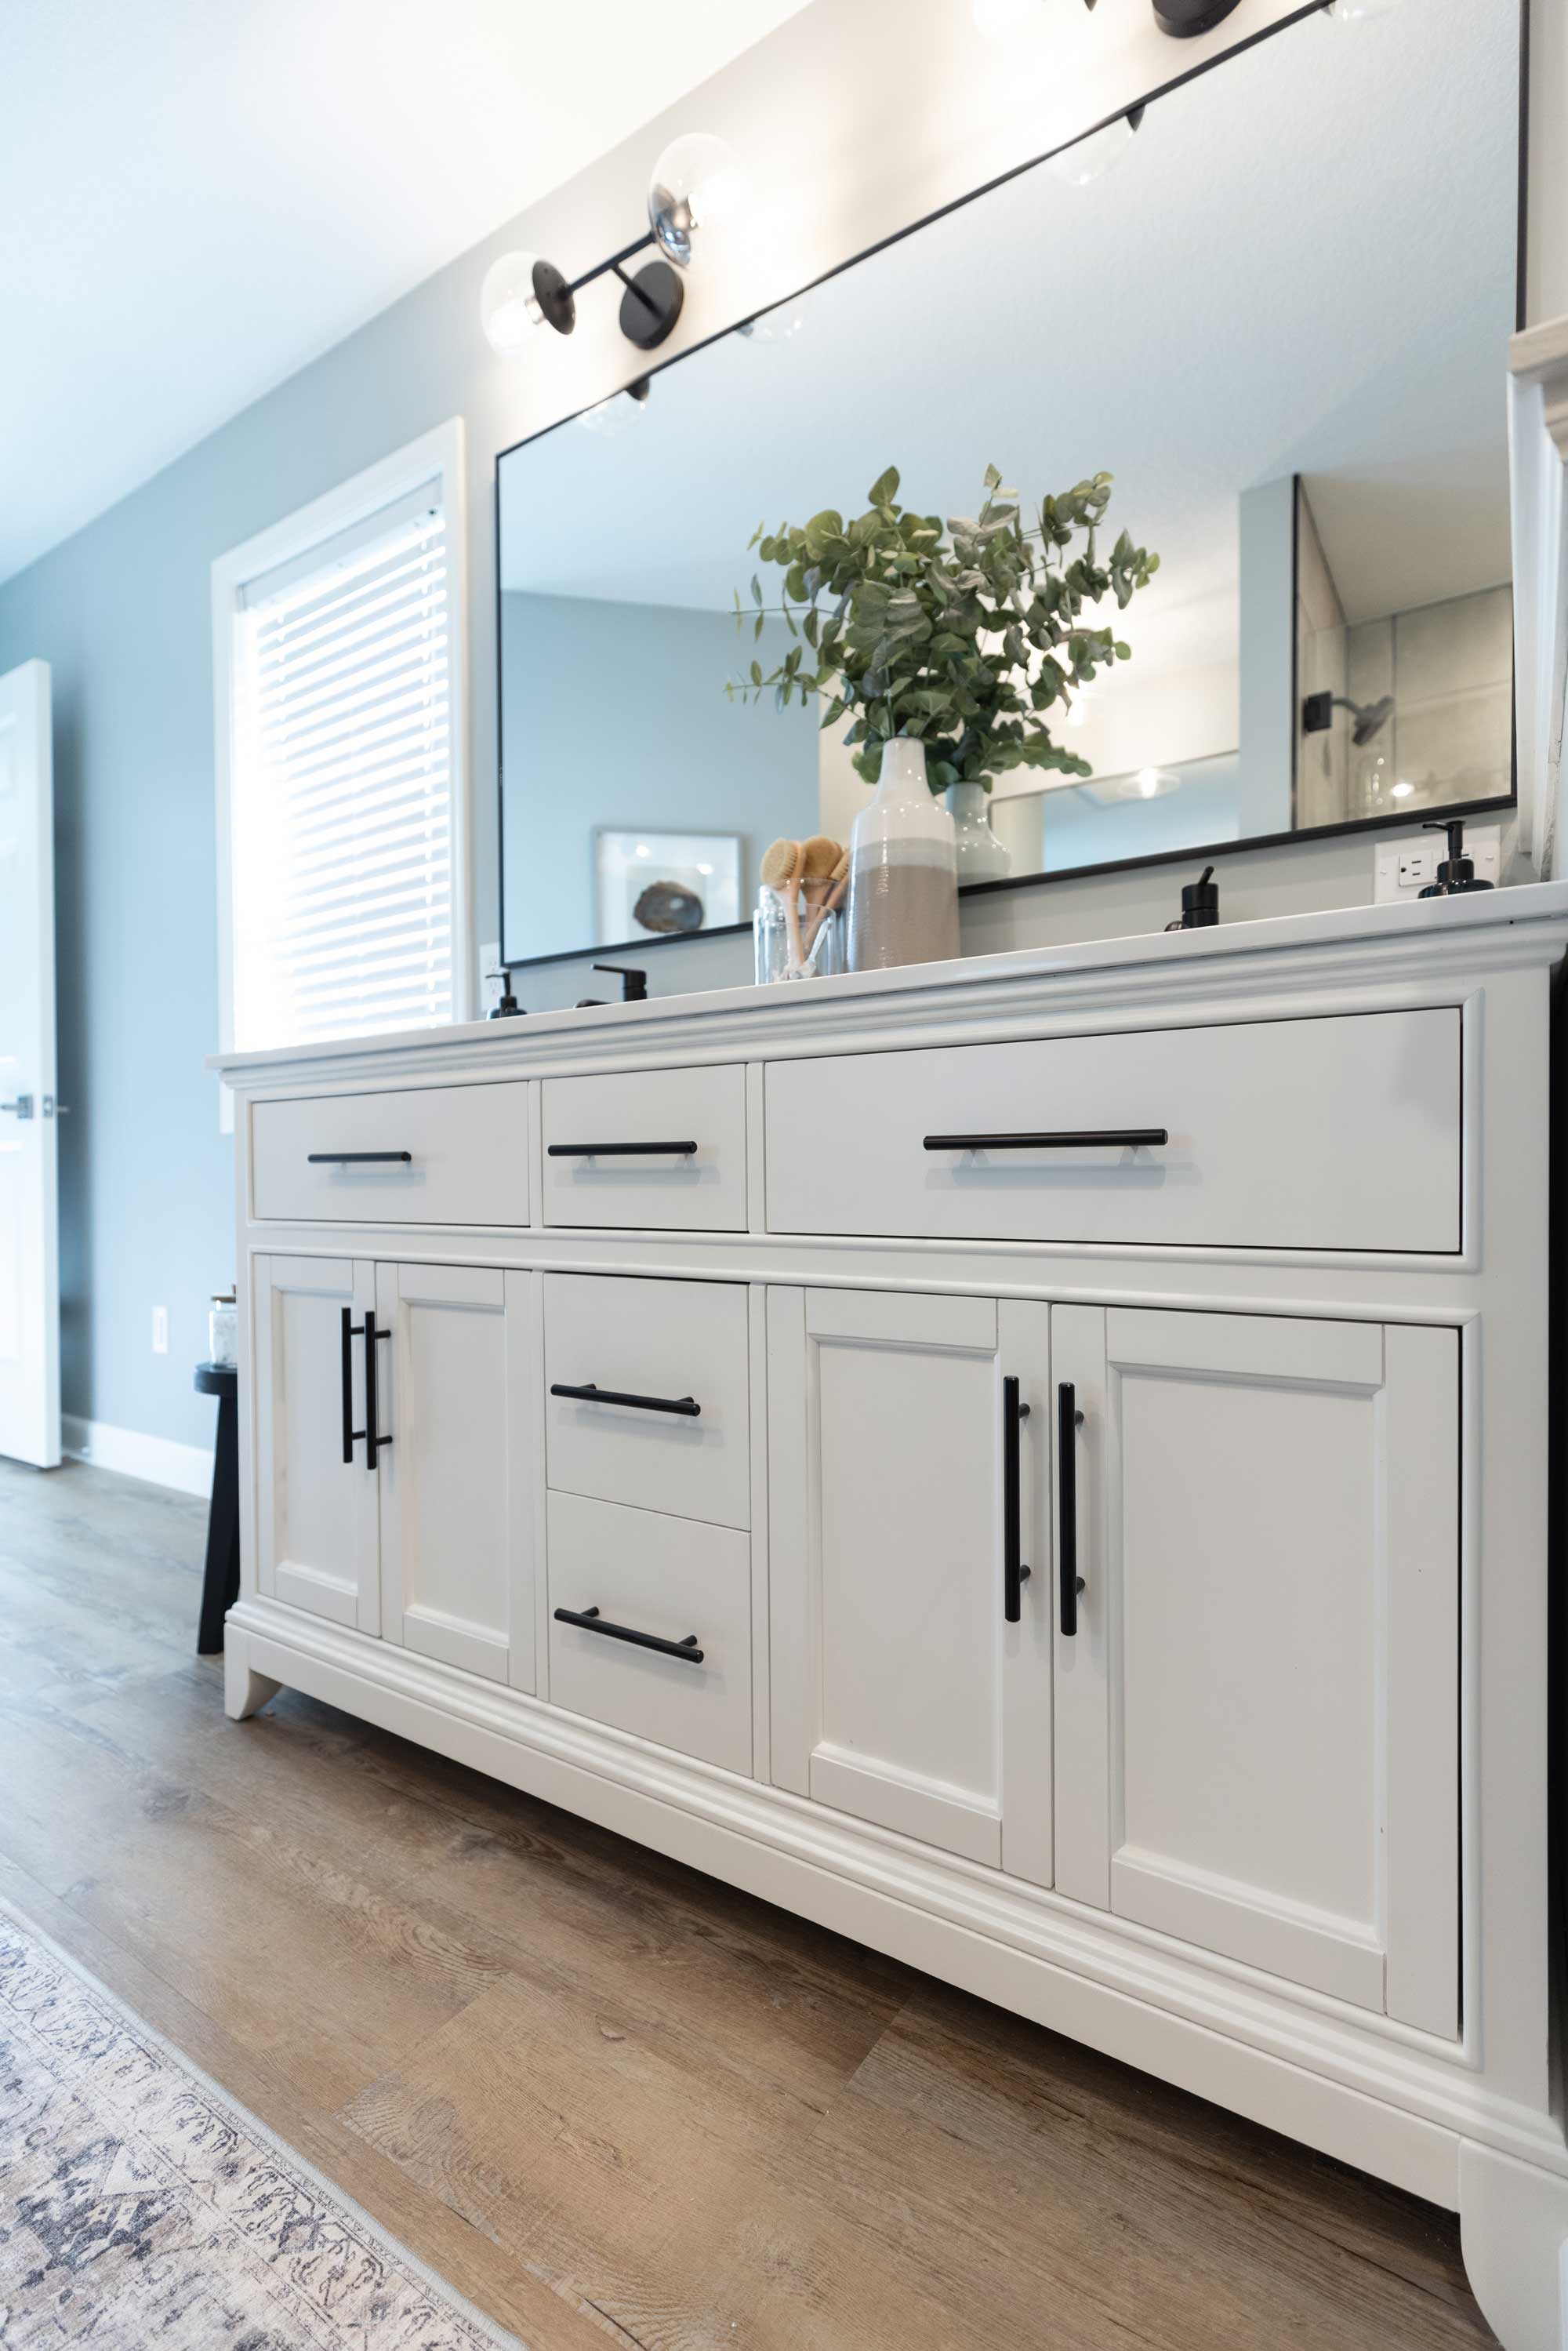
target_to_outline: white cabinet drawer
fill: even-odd
[[[741,1284],[552,1273],[545,1279],[548,1479],[550,1488],[737,1528],[750,1525],[747,1292]],[[562,1388],[600,1390],[599,1396],[561,1395]]]
[[[554,1492],[548,1505],[550,1703],[747,1776],[752,1770],[749,1541],[741,1532]],[[563,1622],[562,1609],[590,1623]]]
[[[1452,1253],[1460,1246],[1460,1011],[1448,1008],[838,1057],[771,1065],[766,1078],[767,1220],[770,1231],[1082,1242]],[[1118,1139],[1164,1130],[1163,1143]]]
[[[518,1226],[528,1222],[527,1088],[521,1081],[259,1102],[252,1113],[253,1213],[262,1219]]]
[[[743,1230],[747,1226],[745,1072],[735,1066],[545,1080],[542,1090],[544,1222],[553,1225]]]

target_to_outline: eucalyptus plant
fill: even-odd
[[[778,708],[824,697],[823,729],[852,716],[845,737],[861,776],[876,782],[885,742],[900,736],[923,741],[932,790],[1026,766],[1088,777],[1091,765],[1053,740],[1050,719],[1103,669],[1131,654],[1110,627],[1082,627],[1080,615],[1111,593],[1123,611],[1160,561],[1122,532],[1103,562],[1096,548],[1113,483],[1103,472],[1042,503],[1027,527],[1015,495],[990,465],[977,518],[924,517],[898,504],[899,472],[891,466],[871,488],[869,511],[847,522],[832,508],[772,533],[760,525],[748,546],[785,572],[781,602],[768,605],[759,576],[753,575],[749,612],[736,591],[736,622],[759,640],[770,612],[780,611],[795,642],[770,672],[757,659],[726,687],[730,696],[756,702],[770,688]]]

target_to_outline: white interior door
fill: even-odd
[[[57,1104],[50,684],[48,665],[34,660],[0,677],[0,1453],[45,1468],[60,1462],[57,1172]]]
[[[1057,1890],[1282,1978],[1451,2038],[1458,2026],[1458,1334],[1448,1329],[1221,1313],[1071,1307],[1052,1309],[1052,1368],[1083,1420],[1059,1425],[1059,1560],[1075,1544],[1083,1587],[1075,1612],[1057,1592]]]
[[[778,1783],[862,1819],[1043,1885],[1051,1878],[1051,1634],[1045,1511],[1049,1458],[1049,1308],[990,1299],[776,1288],[768,1292],[769,1474],[773,1776]],[[1018,1496],[1019,1563],[1032,1570],[1009,1596],[1010,1493]]]
[[[380,1458],[383,1636],[430,1658],[529,1690],[534,1688],[534,1390],[529,1273],[485,1268],[379,1263],[376,1269],[377,1322],[391,1332],[381,1410],[382,1432],[392,1439]]]

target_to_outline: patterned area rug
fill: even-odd
[[[6,2351],[520,2351],[520,2346],[453,2295],[411,2255],[35,1930],[0,1906],[0,2346]]]

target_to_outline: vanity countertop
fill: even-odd
[[[1359,906],[1038,947],[760,988],[755,985],[388,1033],[209,1057],[207,1065],[247,1090],[285,1072],[321,1077],[395,1063],[400,1077],[428,1058],[472,1068],[478,1053],[534,1061],[569,1052],[577,1059],[632,1050],[666,1061],[687,1037],[690,1050],[710,1055],[716,1043],[743,1052],[747,1034],[777,1049],[785,1038],[859,1025],[857,1015],[888,1027],[915,994],[929,1013],[940,1006],[945,1020],[991,1015],[1021,999],[1066,1001],[1092,987],[1100,1001],[1112,993],[1178,998],[1189,1008],[1220,989],[1244,995],[1268,958],[1290,952],[1353,950],[1365,956],[1369,983],[1409,947],[1427,953],[1438,935],[1458,943],[1482,933],[1568,925],[1568,879],[1447,898]]]

